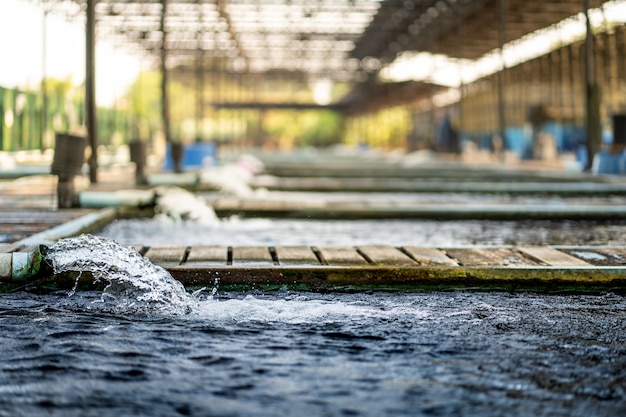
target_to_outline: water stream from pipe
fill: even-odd
[[[84,234],[79,236],[60,240],[47,248],[44,258],[51,266],[55,274],[70,272],[90,273],[96,281],[107,283],[102,295],[102,302],[112,301],[122,308],[139,311],[157,311],[173,314],[185,314],[193,310],[196,304],[196,299],[186,291],[182,284],[174,279],[165,269],[152,263],[132,248],[121,245],[110,239]]]
[[[335,321],[368,317],[379,317],[398,314],[410,314],[415,317],[421,317],[425,314],[420,308],[410,308],[408,312],[404,306],[381,309],[353,303],[333,302],[297,296],[291,296],[281,300],[270,301],[250,295],[244,297],[220,300],[217,291],[217,285],[211,289],[189,292],[162,267],[155,265],[132,248],[121,245],[111,239],[84,234],[77,237],[62,239],[48,247],[43,256],[56,274],[71,272],[78,274],[77,283],[83,273],[91,275],[96,282],[102,282],[106,284],[101,297],[91,304],[89,308],[121,314],[143,314],[169,316],[179,316],[186,315],[226,322],[250,321],[292,323],[314,322],[321,319]],[[76,287],[68,293],[73,297]]]

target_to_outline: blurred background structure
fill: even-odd
[[[252,148],[272,150],[343,145],[406,151],[432,150],[478,162],[482,158],[555,161],[566,158],[590,169],[594,157],[603,153],[622,160],[626,134],[626,1],[579,0],[69,0],[21,0],[41,10],[44,28],[48,15],[61,16],[85,28],[85,82],[79,85],[45,76],[46,62],[56,58],[43,56],[43,78],[33,86],[0,86],[0,151],[43,150],[53,147],[55,132],[80,132],[90,139],[92,181],[96,181],[97,150],[139,142],[147,144],[155,154],[171,156],[176,146],[239,151]],[[125,91],[105,106],[97,102],[96,43],[107,40],[140,62],[140,71]],[[105,63],[119,71],[119,61]],[[624,163],[609,170],[618,174]]]

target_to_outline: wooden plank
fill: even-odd
[[[470,266],[527,266],[539,264],[533,260],[526,257],[521,253],[515,250],[507,248],[466,248],[462,249],[446,249],[448,255],[456,259],[461,265]]]
[[[454,266],[458,266],[458,263],[454,260],[447,256],[445,252],[439,249],[433,248],[423,248],[410,246],[406,246],[402,248],[408,253],[421,265],[429,266],[431,265]]]
[[[518,250],[536,260],[550,266],[591,266],[591,264],[581,260],[566,253],[550,247],[519,247]]]
[[[226,265],[228,256],[228,247],[224,245],[215,245],[211,246],[196,246],[192,247],[188,255],[185,265],[202,266],[200,265],[219,264]]]
[[[1,243],[0,246],[0,253],[8,253],[18,251],[21,247],[22,246],[18,244],[6,243]]]
[[[626,265],[626,252],[615,249],[600,249],[590,248],[586,248],[566,249],[559,249],[562,251],[570,255],[596,266],[621,266]]]
[[[361,252],[375,264],[386,265],[396,265],[400,266],[405,265],[417,265],[417,263],[412,259],[395,247],[387,245],[366,245],[357,247]]]
[[[626,265],[626,249],[610,248],[606,249],[602,249],[602,253],[606,254],[611,261],[611,265]]]
[[[491,259],[480,253],[477,253],[474,249],[468,248],[463,248],[459,249],[455,248],[450,248],[445,250],[448,256],[449,256],[457,261],[459,265],[468,266],[488,265],[492,264]]]
[[[539,263],[520,252],[515,249],[509,248],[476,248],[475,251],[490,258],[495,262],[499,262],[499,265],[510,266],[537,266]]]
[[[182,260],[186,251],[186,247],[182,246],[151,246],[148,250],[144,256],[148,258],[152,262],[156,264],[163,265],[178,265]]]
[[[16,218],[8,218],[4,217],[0,218],[0,225],[4,226],[17,225],[22,225],[31,224],[44,226],[55,225],[63,222],[63,219],[55,218],[29,218],[20,216]]]
[[[355,247],[332,247],[324,246],[318,248],[324,259],[329,265],[354,265],[356,266],[369,264],[358,252]]]
[[[311,248],[307,246],[277,246],[275,249],[278,260],[280,265],[321,265],[317,257]]]
[[[273,265],[274,264],[269,248],[262,246],[240,246],[238,247],[233,247],[232,252],[232,259],[233,265],[242,264],[269,265]]]

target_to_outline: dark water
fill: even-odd
[[[433,293],[318,294],[286,293],[222,294],[218,300],[202,301],[190,315],[134,314],[124,306],[100,302],[101,296],[95,293],[37,295],[21,293],[0,295],[0,416],[453,416],[626,416],[626,297],[619,295],[563,295],[453,292]]]

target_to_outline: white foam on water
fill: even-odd
[[[212,206],[208,204],[201,198],[188,191],[178,187],[168,186],[164,186],[155,188],[156,200],[156,206],[155,210],[158,215],[165,216],[179,222],[187,220],[195,224],[210,226],[216,225],[220,222]]]
[[[282,299],[273,299],[269,300],[248,295],[242,299],[231,299],[223,301],[210,298],[197,304],[196,309],[191,314],[198,317],[224,322],[255,322],[296,324],[345,322],[346,320],[357,321],[366,320],[374,318],[391,318],[399,316],[409,315],[416,319],[424,318],[430,315],[428,311],[419,307],[398,305],[387,308],[363,304],[332,300],[313,299],[306,296],[289,296]]]

